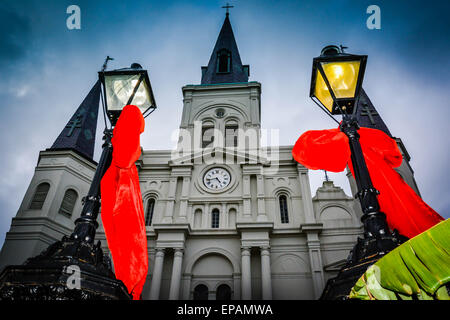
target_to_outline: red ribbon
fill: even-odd
[[[147,241],[142,199],[137,170],[135,164],[141,153],[140,142],[140,134],[144,131],[145,123],[141,112],[135,105],[127,105],[122,112],[113,131],[112,141],[113,147],[112,164],[104,175],[101,182],[101,216],[109,248],[113,259],[116,278],[122,281],[135,300],[139,300],[148,270],[148,262]]]
[[[386,214],[388,225],[392,230],[396,229],[403,235],[411,238],[435,225],[444,219],[421,199],[393,168],[400,166],[402,162],[402,156],[395,140],[391,138],[381,130],[366,128],[360,128],[358,132],[360,136],[360,143],[367,166],[373,185],[380,193],[378,197],[381,211]],[[341,172],[348,165],[354,176],[348,137],[338,129],[330,129],[328,130],[315,130],[307,131],[299,137],[292,151],[294,159],[306,167],[313,170],[320,169],[335,172]]]

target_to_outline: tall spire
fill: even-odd
[[[229,13],[227,12],[224,22],[218,37],[209,61],[208,66],[202,67],[202,75],[201,84],[233,83],[242,82],[248,82],[249,72],[249,65],[242,65],[240,56],[229,18]]]
[[[399,173],[400,173],[405,182],[420,196],[420,192],[414,177],[414,172],[409,162],[411,158],[405,146],[400,138],[392,136],[388,128],[370,100],[364,89],[361,88],[360,98],[358,103],[358,107],[356,112],[356,116],[358,123],[361,127],[374,128],[382,131],[395,140],[403,156],[403,160],[402,165],[394,169]]]
[[[356,116],[358,123],[361,127],[365,127],[377,129],[384,131],[388,136],[392,137],[392,136],[388,128],[379,114],[372,103],[365,91],[361,88],[360,98],[358,104],[357,112]]]
[[[91,161],[93,158],[97,121],[101,88],[100,81],[97,81],[72,117],[62,131],[49,150],[72,150],[86,157]]]

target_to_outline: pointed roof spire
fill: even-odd
[[[365,127],[377,129],[384,131],[388,136],[392,137],[391,133],[381,117],[377,111],[366,93],[362,87],[361,90],[356,116],[358,123],[361,127]]]
[[[201,84],[233,83],[242,82],[248,82],[249,72],[249,65],[242,65],[240,56],[233,32],[229,18],[229,13],[227,12],[224,22],[218,37],[207,67],[202,67],[202,75]],[[227,5],[227,11],[230,6]]]
[[[88,94],[55,141],[49,150],[72,150],[86,157],[90,160],[93,160],[93,156],[95,143],[95,138],[99,105],[100,94],[101,90],[100,81],[97,81]]]

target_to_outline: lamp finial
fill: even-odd
[[[110,60],[114,60],[114,58],[113,58],[108,55],[106,58],[101,70],[102,72],[106,70],[108,61]]]

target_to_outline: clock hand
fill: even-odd
[[[222,183],[223,179],[220,179],[223,177],[218,174],[215,174],[214,177],[215,178],[220,182],[218,183]]]
[[[214,177],[210,178],[205,178],[209,181],[216,180],[218,180],[217,177]]]

